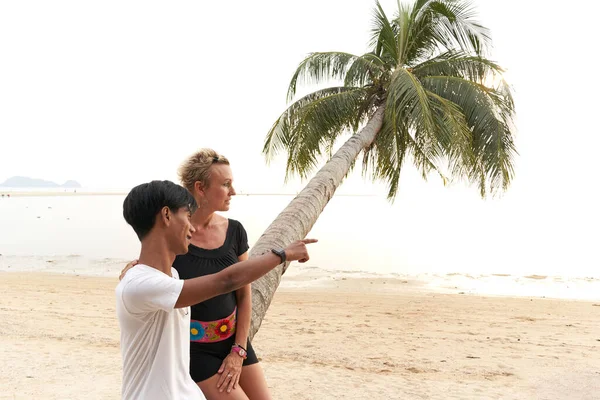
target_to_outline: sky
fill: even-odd
[[[0,183],[14,174],[62,182],[73,178],[89,188],[127,188],[152,179],[177,179],[176,170],[183,159],[199,147],[212,147],[230,159],[238,192],[296,192],[306,183],[295,180],[284,186],[284,156],[267,166],[261,152],[264,136],[286,105],[287,85],[299,62],[310,52],[336,50],[360,54],[367,50],[374,0],[235,1],[213,2],[185,1],[36,1],[0,2]],[[600,82],[594,75],[597,57],[597,2],[587,0],[570,9],[568,3],[555,1],[475,0],[482,23],[491,29],[494,47],[491,57],[507,69],[506,78],[514,90],[517,112],[517,143],[516,177],[509,191],[499,199],[481,200],[476,188],[457,183],[446,188],[433,176],[426,184],[408,164],[404,173],[396,205],[417,204],[415,212],[427,213],[426,207],[440,207],[464,217],[463,235],[478,235],[467,227],[481,218],[509,219],[494,238],[523,246],[530,241],[535,253],[548,252],[547,262],[583,262],[598,267],[600,262],[593,249],[597,247],[600,199],[596,188],[600,134],[596,120]],[[385,187],[362,178],[358,170],[339,188],[339,193],[385,195]],[[394,12],[396,1],[380,1],[389,16]],[[424,216],[426,224],[435,224],[433,218]],[[563,248],[558,260],[552,253]]]

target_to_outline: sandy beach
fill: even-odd
[[[381,279],[342,279],[324,287],[280,289],[254,342],[275,399],[599,399],[600,392],[600,304],[591,302],[528,298],[488,297],[428,292],[408,281]],[[3,294],[0,309],[0,399],[119,399],[120,385],[119,332],[114,309],[115,279],[54,274],[2,272],[0,279]]]

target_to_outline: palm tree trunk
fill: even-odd
[[[352,164],[362,149],[366,148],[371,144],[382,127],[384,111],[384,106],[380,106],[364,128],[350,138],[318,172],[305,187],[288,205],[271,224],[253,247],[250,256],[252,257],[263,254],[273,248],[282,248],[293,241],[305,238],[317,220],[319,216],[348,172]],[[249,336],[250,340],[258,330],[262,322],[283,274],[287,268],[288,262],[279,266],[252,284],[252,318]]]

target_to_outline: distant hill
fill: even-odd
[[[4,182],[0,184],[0,187],[27,188],[57,188],[61,187],[68,188],[80,188],[81,186],[77,181],[71,180],[66,181],[65,183],[61,185],[54,182],[44,180],[18,176],[15,176],[8,179]]]
[[[80,188],[81,186],[77,181],[71,180],[69,180],[62,184],[61,187],[68,188]]]

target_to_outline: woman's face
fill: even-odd
[[[215,211],[228,211],[229,209],[231,197],[236,194],[235,190],[233,187],[233,178],[230,166],[225,164],[213,164],[211,167],[209,185],[203,189],[205,200],[209,209]]]

